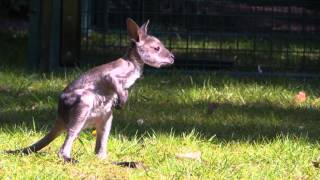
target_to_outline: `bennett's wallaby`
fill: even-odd
[[[58,154],[62,158],[66,161],[76,161],[70,157],[73,142],[77,137],[82,129],[88,127],[95,127],[97,133],[96,140],[95,152],[100,159],[106,158],[107,154],[106,146],[112,122],[112,109],[116,101],[121,108],[126,103],[128,96],[128,90],[141,75],[144,64],[159,68],[163,66],[174,64],[174,55],[168,50],[164,46],[157,38],[147,34],[148,21],[140,27],[135,23],[132,19],[128,18],[126,23],[129,37],[131,40],[131,44],[125,56],[112,62],[98,66],[88,71],[75,80],[65,88],[59,98],[58,111],[58,118],[52,130],[44,137],[37,142],[30,146],[20,150],[8,151],[10,153],[14,153],[21,152],[25,154],[38,151],[46,146],[66,129],[67,136]]]

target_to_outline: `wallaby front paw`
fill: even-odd
[[[121,95],[118,95],[118,101],[115,107],[116,109],[120,109],[123,108],[128,99],[128,90],[124,90]]]

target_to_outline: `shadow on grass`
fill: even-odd
[[[51,90],[47,90],[45,91],[25,92],[21,91],[21,92],[14,91],[6,92],[0,92],[0,96],[1,104],[7,104],[2,108],[0,110],[0,126],[5,130],[10,130],[16,126],[23,125],[27,128],[34,128],[33,124],[37,125],[35,130],[40,131],[43,126],[47,126],[53,123],[56,117],[57,113],[56,107],[59,92]],[[54,104],[53,106],[48,103],[48,101]]]
[[[261,102],[243,105],[238,105],[226,103],[221,104],[217,103],[212,112],[208,112],[208,106],[207,102],[194,102],[191,104],[178,104],[174,102],[164,103],[148,101],[149,102],[132,102],[123,110],[114,110],[113,134],[121,134],[131,138],[137,135],[141,137],[147,132],[161,134],[168,134],[174,132],[174,136],[179,136],[184,133],[188,133],[195,129],[202,137],[207,139],[213,136],[222,141],[248,141],[271,140],[280,135],[287,135],[291,136],[304,137],[310,142],[316,142],[320,137],[320,110],[311,108],[291,107],[284,108],[273,104]],[[14,132],[17,127],[39,131],[46,131],[52,126],[56,116],[56,105],[33,109],[30,107],[18,110],[0,110],[0,126],[5,131]],[[58,96],[58,92],[49,91],[36,94],[40,99],[44,99],[49,96]],[[21,96],[19,101],[23,101],[31,98],[35,95],[28,94]],[[144,124],[140,127],[136,121],[141,118],[144,119]],[[132,99],[129,101],[136,101]]]
[[[201,102],[190,105],[175,105],[170,107],[171,111],[164,116],[162,112],[154,113],[145,120],[145,125],[141,126],[135,121],[131,121],[132,119],[136,120],[145,116],[143,115],[134,115],[128,120],[122,120],[123,116],[119,112],[119,117],[114,117],[120,121],[115,121],[114,126],[120,130],[119,132],[128,136],[134,136],[137,132],[141,135],[146,131],[153,131],[157,133],[169,133],[174,132],[175,135],[180,135],[186,132],[191,132],[194,128],[202,137],[207,138],[214,136],[218,139],[224,141],[243,140],[248,141],[268,139],[271,140],[279,136],[284,135],[307,138],[311,142],[316,142],[320,137],[320,129],[318,124],[320,124],[320,110],[311,108],[301,108],[297,107],[283,108],[264,103],[258,103],[246,105],[222,104],[216,104],[217,109],[209,113],[206,108],[208,106],[206,102]],[[179,114],[179,110],[182,114],[190,111],[186,120],[174,114]],[[162,108],[160,104],[151,104],[149,103],[145,106],[153,106]],[[196,117],[192,117],[192,114],[196,114]],[[157,120],[159,116],[161,116],[161,120]]]
[[[168,133],[174,132],[177,136],[190,131],[194,129],[198,132],[205,138],[209,138],[215,136],[220,140],[228,141],[235,140],[249,140],[272,139],[280,135],[305,136],[310,141],[314,141],[320,139],[320,110],[318,109],[297,107],[293,106],[285,108],[268,102],[261,102],[243,105],[227,103],[217,103],[213,112],[208,113],[208,102],[191,102],[183,104],[175,102],[162,102],[149,100],[143,101],[138,101],[138,92],[130,101],[124,110],[115,110],[112,134],[120,133],[129,137],[142,136],[145,132]],[[43,131],[51,127],[56,117],[57,99],[60,91],[47,89],[44,91],[34,91],[31,93],[23,93],[19,95],[15,93],[0,92],[0,104],[7,104],[12,108],[4,108],[0,109],[0,126],[5,131],[15,131],[16,127],[24,127],[31,130]],[[203,85],[205,81],[210,81],[215,88],[221,88],[227,84],[242,84],[242,87],[253,83],[275,86],[280,86],[285,89],[300,88],[298,87],[310,89],[312,92],[316,92],[320,85],[317,81],[299,81],[283,79],[271,79],[232,78],[224,76],[210,75],[206,74],[192,77],[193,85],[199,87]],[[152,78],[145,78],[141,84],[156,90],[159,84],[162,80],[170,80],[170,83],[157,90],[168,92],[181,88],[186,88],[191,87],[190,82],[190,76],[179,73],[171,75],[152,74]],[[44,106],[37,107],[33,107],[33,102],[41,102]],[[137,125],[137,120],[143,118],[145,123],[141,126]],[[63,73],[54,76],[57,77],[63,77]],[[16,105],[21,108],[15,108]]]
[[[248,75],[243,75],[235,73],[234,74],[226,72],[225,74],[222,72],[219,73],[219,70],[217,73],[208,71],[191,71],[175,70],[169,71],[163,70],[157,70],[155,71],[151,71],[144,73],[146,77],[152,76],[154,78],[145,78],[145,82],[152,85],[159,84],[160,81],[166,80],[170,80],[172,85],[180,85],[187,88],[192,86],[190,82],[192,80],[194,85],[201,86],[209,82],[216,88],[220,88],[225,86],[227,84],[240,84],[244,86],[249,85],[255,84],[265,86],[279,87],[287,89],[295,90],[295,88],[302,88],[318,90],[320,94],[320,82],[317,78],[313,78],[293,76],[288,75],[288,77],[282,76],[276,76],[252,75],[251,77],[249,72]]]

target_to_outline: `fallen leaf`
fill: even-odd
[[[201,152],[199,151],[195,152],[185,153],[176,154],[176,157],[180,159],[191,159],[201,161]]]
[[[138,119],[137,122],[138,126],[142,126],[144,124],[144,120],[142,119]]]
[[[299,93],[295,95],[295,102],[298,103],[302,103],[306,101],[307,97],[305,92],[304,91],[300,91]]]
[[[35,109],[36,111],[37,106],[38,105],[32,105],[31,109],[34,111]]]

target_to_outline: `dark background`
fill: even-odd
[[[191,70],[214,70],[255,72],[259,66],[266,72],[274,73],[281,72],[308,73],[318,73],[320,69],[320,2],[308,0],[262,0],[258,1],[248,0],[235,1],[229,0],[164,0],[160,1],[152,0],[80,0],[79,15],[81,20],[80,51],[80,60],[75,65],[99,64],[107,62],[124,54],[128,41],[126,36],[125,19],[130,16],[140,24],[150,19],[150,32],[161,39],[169,49],[173,51],[177,58],[175,68]],[[2,30],[17,31],[23,30],[27,32],[29,20],[33,13],[28,0],[1,0],[0,5],[0,21]],[[72,3],[63,9],[63,13],[67,14],[73,11]],[[61,26],[60,31],[68,31],[68,24]],[[66,35],[59,43],[66,44]],[[67,44],[70,48],[76,45]],[[46,11],[41,14],[50,13]],[[67,51],[62,48],[62,52]]]

